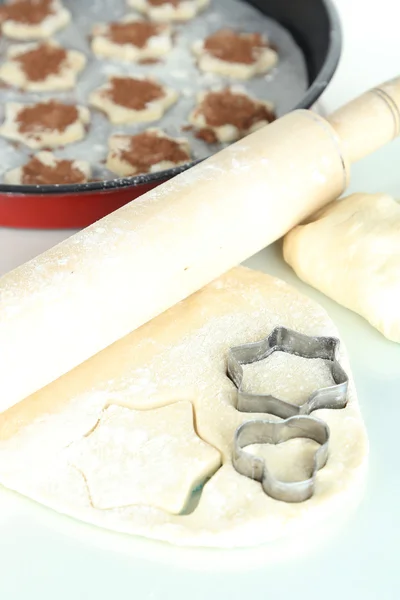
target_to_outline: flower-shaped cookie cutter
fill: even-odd
[[[274,499],[286,502],[301,502],[310,498],[314,492],[316,475],[318,470],[325,466],[328,457],[329,427],[321,420],[308,416],[295,416],[279,422],[264,420],[246,421],[235,431],[233,454],[233,465],[238,473],[255,480],[261,482],[264,492]],[[295,438],[306,438],[316,441],[320,446],[314,455],[313,467],[309,478],[298,481],[283,481],[276,478],[269,472],[263,459],[244,450],[245,447],[254,444],[279,444]]]
[[[345,407],[347,403],[348,377],[337,358],[340,341],[333,337],[311,337],[280,326],[274,329],[269,336],[258,342],[246,344],[231,348],[228,353],[227,368],[227,374],[237,388],[238,392],[236,409],[243,412],[266,413],[285,419],[298,415],[307,415],[318,409],[340,409]],[[242,365],[254,363],[266,359],[273,353],[278,351],[284,352],[309,359],[325,359],[329,364],[333,380],[335,384],[331,386],[315,390],[302,405],[297,405],[268,394],[258,394],[248,393],[242,390],[243,372]]]

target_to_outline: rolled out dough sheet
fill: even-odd
[[[353,508],[361,497],[366,470],[368,444],[352,380],[346,409],[316,411],[313,415],[326,421],[331,429],[330,450],[327,465],[317,473],[315,496],[305,502],[293,504],[273,500],[264,493],[260,484],[237,473],[231,463],[233,433],[240,423],[261,416],[236,411],[236,389],[226,375],[227,348],[266,337],[277,324],[311,335],[339,335],[322,307],[279,280],[244,268],[236,268],[38,392],[0,415],[0,483],[60,512],[111,530],[144,536],[182,545],[228,547],[257,545],[303,529],[321,528],[335,515]],[[321,361],[306,360],[277,353],[271,362],[264,361],[256,375],[254,364],[248,374],[258,390],[265,381],[268,391],[300,404],[313,387],[330,382],[328,367]],[[271,469],[282,478],[302,478],[307,474],[314,447],[304,439],[277,446],[264,445],[259,450]],[[154,494],[142,495],[135,483],[144,481],[151,476]],[[191,498],[180,513],[175,512],[186,495],[188,482],[194,488]],[[341,347],[341,363],[350,374],[345,350]],[[188,476],[188,456],[191,462]],[[205,480],[201,490],[198,483]]]

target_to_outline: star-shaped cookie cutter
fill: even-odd
[[[274,499],[286,502],[301,502],[310,498],[314,492],[316,475],[318,470],[325,466],[328,457],[329,427],[321,420],[308,416],[295,416],[279,422],[264,420],[247,421],[236,430],[234,438],[233,465],[238,473],[255,480],[261,482],[264,492]],[[255,456],[244,450],[246,446],[259,443],[279,444],[295,438],[307,438],[316,441],[320,446],[314,456],[313,467],[309,478],[298,481],[283,481],[276,478],[269,472],[262,458]]]
[[[307,415],[318,409],[340,409],[345,407],[347,403],[348,377],[337,359],[337,355],[340,342],[336,337],[311,337],[280,326],[274,329],[269,336],[258,342],[246,344],[231,348],[228,353],[227,368],[227,374],[237,388],[237,410],[244,412],[266,413],[274,415],[284,419],[298,415]],[[335,384],[328,387],[316,389],[302,405],[297,405],[268,394],[259,394],[247,393],[242,390],[243,372],[242,365],[254,363],[266,359],[273,353],[278,351],[285,352],[305,358],[313,359],[318,358],[328,361]]]

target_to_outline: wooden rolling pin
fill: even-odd
[[[310,111],[300,110],[287,115],[141,197],[0,279],[0,411],[4,411],[199,289],[223,273],[279,238],[309,215],[341,194],[347,187],[350,163],[371,152],[394,138],[399,132],[400,78],[369,92],[333,114],[328,121]]]

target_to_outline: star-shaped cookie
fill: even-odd
[[[193,490],[214,474],[221,464],[220,452],[199,438],[194,428],[192,403],[185,401],[180,401],[160,408],[149,410],[134,410],[115,405],[107,406],[96,426],[88,435],[73,443],[68,450],[70,463],[80,471],[85,478],[93,507],[100,509],[108,509],[133,505],[148,505],[175,514],[182,512]]]

